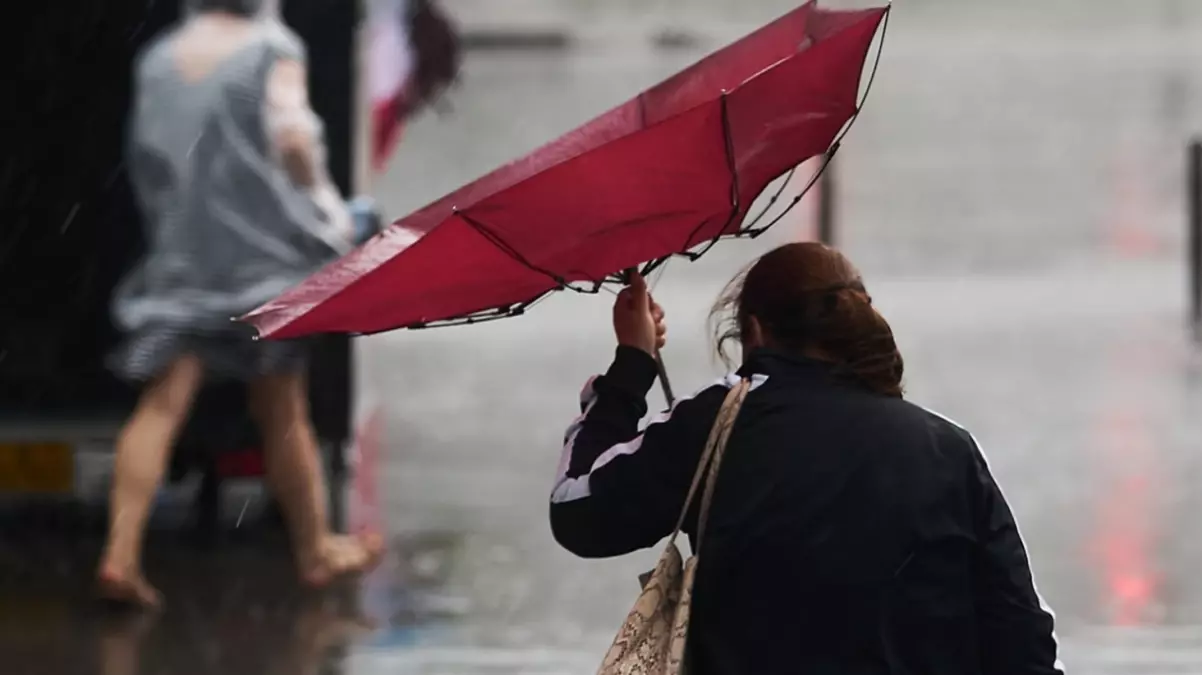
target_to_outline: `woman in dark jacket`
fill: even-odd
[[[560,474],[551,499],[551,527],[560,545],[585,558],[613,557],[652,546],[671,532],[714,418],[730,386],[747,377],[752,383],[723,459],[694,590],[689,650],[695,674],[806,674],[1045,675],[1061,673],[1051,615],[1035,590],[1024,545],[1005,500],[972,434],[946,419],[902,399],[903,363],[889,326],[872,305],[855,268],[839,252],[816,243],[787,244],[767,254],[728,287],[715,312],[730,311],[718,344],[737,339],[743,346],[743,367],[638,428],[657,369],[652,355],[664,340],[663,316],[639,278],[620,295],[613,314],[619,347],[608,371],[586,384],[581,399],[583,414],[568,430]],[[695,533],[695,508],[684,531]]]

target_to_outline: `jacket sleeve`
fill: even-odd
[[[974,560],[979,640],[982,653],[982,672],[988,675],[1063,675],[1064,669],[1059,657],[1053,614],[1036,590],[1027,553],[1012,513],[979,448],[973,443],[973,469],[971,481],[974,495],[979,546]]]
[[[711,426],[725,396],[726,388],[722,383],[711,386],[653,418],[641,434],[638,427],[647,410],[645,398],[657,375],[655,360],[635,348],[619,347],[609,371],[587,382],[581,396],[582,415],[568,428],[550,508],[551,529],[557,541],[566,549],[582,557],[596,558],[616,556],[652,546],[670,533],[679,514]]]

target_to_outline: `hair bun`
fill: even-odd
[[[900,397],[902,392],[903,361],[888,323],[875,309],[857,270],[843,255],[834,249],[817,243],[795,243],[782,246],[767,253],[729,283],[713,308],[711,315],[719,356],[729,363],[724,347],[728,341],[741,339],[751,317],[755,318],[773,342],[785,349],[800,353],[816,350],[833,358],[860,383],[881,394]]]

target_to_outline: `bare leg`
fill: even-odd
[[[198,357],[187,355],[176,360],[143,392],[134,413],[120,433],[117,443],[113,485],[110,499],[109,532],[98,575],[99,591],[106,598],[157,608],[161,601],[158,592],[145,581],[141,568],[142,543],[151,505],[162,480],[168,457],[179,431],[184,423],[203,377],[203,366]]]
[[[302,578],[311,585],[322,586],[337,576],[364,571],[376,563],[383,547],[378,537],[349,537],[333,535],[329,528],[327,494],[316,436],[309,418],[305,378],[299,374],[266,376],[251,384],[251,403],[263,436],[267,478],[281,506],[288,525]]]

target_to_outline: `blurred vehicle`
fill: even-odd
[[[52,45],[27,54],[19,77],[5,83],[10,99],[24,102],[5,111],[5,129],[21,129],[0,170],[0,305],[0,496],[15,494],[70,498],[77,493],[77,455],[88,450],[108,451],[137,394],[105,369],[104,358],[120,339],[108,316],[113,287],[144,250],[142,224],[123,170],[124,133],[127,122],[133,56],[144,43],[177,18],[178,2],[151,2],[107,6],[102,15],[63,17],[44,4],[26,25],[28,45]],[[330,171],[342,194],[351,195],[357,141],[354,128],[362,110],[358,102],[356,49],[357,2],[326,1],[284,3],[284,18],[306,42],[311,56],[310,91],[313,106],[325,122]],[[173,457],[173,482],[198,471],[203,477],[199,498],[199,522],[209,528],[217,523],[221,479],[261,475],[257,435],[247,416],[243,385],[212,385],[204,390]],[[352,434],[352,351],[348,337],[323,337],[310,365],[312,417],[326,454],[334,517],[341,520],[342,491],[347,479],[345,452]]]

